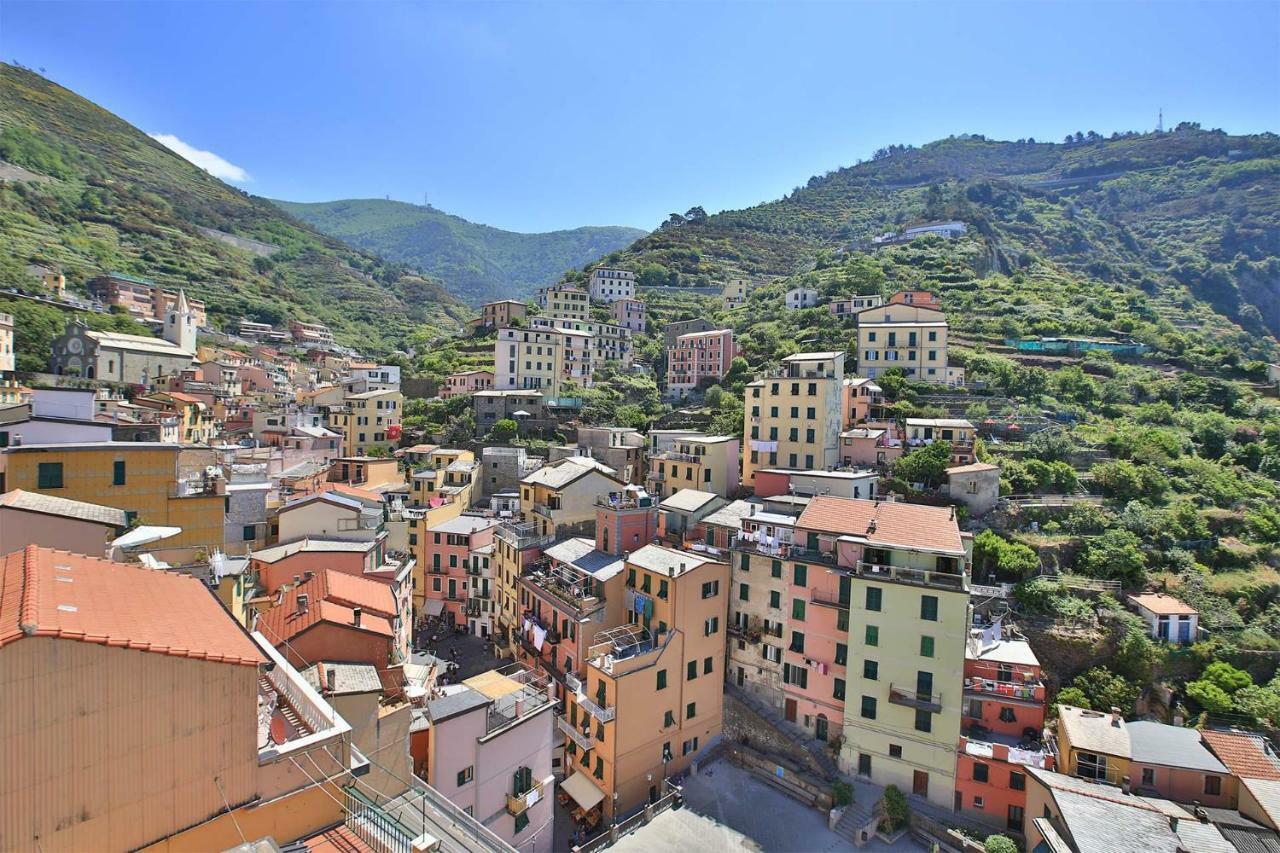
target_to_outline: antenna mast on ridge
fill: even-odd
[[[1163,111],[1161,106],[1158,113],[1158,122],[1156,132],[1159,133],[1164,133],[1163,122]]]

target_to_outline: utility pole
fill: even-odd
[[[1158,122],[1156,132],[1161,135],[1164,131],[1163,124],[1163,112],[1161,106],[1158,113]]]

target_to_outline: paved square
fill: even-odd
[[[621,853],[687,853],[691,851],[761,851],[765,853],[826,853],[830,851],[922,851],[926,849],[906,837],[890,847],[876,839],[861,849],[827,829],[825,816],[816,810],[805,806],[725,760],[720,760],[696,777],[688,779],[684,784],[685,804],[681,809],[663,811],[652,823],[621,839],[611,850]]]

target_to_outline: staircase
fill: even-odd
[[[828,781],[835,781],[839,776],[839,770],[831,755],[826,743],[814,739],[802,728],[786,720],[771,706],[730,682],[726,687],[726,692],[766,721],[796,747],[803,750],[812,758],[813,762]]]
[[[860,847],[875,837],[875,832],[879,817],[878,812],[879,802],[870,802],[856,801],[845,808],[844,813],[834,828],[834,832],[841,837]],[[866,839],[862,840],[865,832]]]

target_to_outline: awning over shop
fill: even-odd
[[[560,784],[560,789],[564,791],[584,810],[588,810],[599,804],[605,798],[605,794],[596,787],[582,771],[577,771]]]
[[[441,599],[429,599],[431,598],[425,600],[425,609],[427,614],[431,616],[439,615],[443,612],[444,606],[444,601]]]

